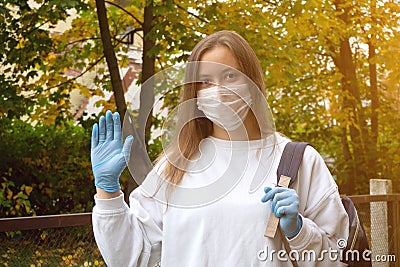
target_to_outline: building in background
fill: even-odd
[[[140,87],[137,83],[142,67],[142,46],[132,45],[128,48],[127,56],[129,59],[128,67],[120,68],[120,75],[122,80],[122,84],[125,94],[125,98],[129,109],[138,109],[139,105],[139,95]],[[103,100],[110,101],[114,96],[113,92],[103,90],[104,96],[105,97],[95,96],[88,98],[80,94],[79,90],[73,90],[70,95],[71,107],[71,113],[74,114],[74,120],[76,121],[86,113],[88,117],[99,114],[103,110],[103,106],[96,106],[96,102]],[[76,80],[89,88],[96,89],[94,87],[93,80],[96,74],[96,67],[95,70],[87,73],[78,79]],[[65,74],[72,77],[79,75],[80,74],[73,71],[74,70],[70,70]]]
[[[128,47],[127,52],[121,56],[128,57],[129,61],[128,67],[120,68],[120,76],[122,80],[122,85],[125,92],[125,98],[129,109],[138,109],[139,105],[139,95],[140,87],[137,83],[142,67],[142,57],[143,47],[141,34],[141,31],[133,35],[127,35]],[[74,120],[76,121],[83,116],[88,117],[99,114],[103,109],[102,105],[96,107],[96,102],[103,100],[109,101],[114,97],[113,92],[102,90],[105,97],[95,96],[89,98],[81,94],[77,88],[70,93],[71,113],[74,114]],[[104,65],[93,67],[93,70],[86,73],[77,79],[78,82],[90,89],[97,89],[95,87],[94,80],[96,76],[96,70],[100,68],[108,68]],[[61,34],[72,27],[72,22],[76,17],[76,10],[70,10],[70,15],[66,21],[60,21],[54,29],[52,29],[53,34]],[[72,78],[82,74],[82,70],[72,68],[65,71],[64,74]],[[29,1],[30,5],[37,5],[34,1]],[[124,7],[126,1],[122,1],[120,4]],[[131,30],[127,28],[127,32]]]

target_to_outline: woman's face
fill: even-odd
[[[207,51],[200,59],[198,70],[197,105],[198,109],[202,111],[207,118],[220,128],[226,131],[231,132],[239,130],[243,130],[244,122],[247,116],[252,101],[249,86],[249,79],[240,71],[240,67],[236,58],[226,46],[218,46]]]
[[[225,46],[216,46],[203,54],[200,58],[201,62],[199,66],[199,74],[198,78],[200,82],[199,90],[207,88],[218,85],[226,86],[242,84],[246,82],[246,80],[241,70],[238,62],[236,58],[229,49]]]

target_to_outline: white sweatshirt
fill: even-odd
[[[161,265],[166,267],[223,266],[293,266],[285,254],[280,235],[278,231],[274,239],[264,237],[265,228],[270,214],[270,202],[262,203],[261,199],[265,194],[263,190],[267,186],[274,187],[277,181],[276,172],[282,151],[288,139],[277,135],[261,140],[249,141],[226,141],[211,137],[204,139],[200,145],[201,157],[191,164],[180,185],[181,193],[171,197],[168,209],[161,199],[161,193],[153,197],[145,181],[157,180],[155,169],[150,173],[143,184],[133,191],[130,197],[130,208],[124,201],[124,195],[111,199],[95,199],[96,204],[93,210],[93,228],[97,244],[107,265],[111,267],[136,266],[153,266],[161,258]],[[312,147],[307,146],[297,179],[293,186],[299,197],[299,211],[302,217],[303,225],[298,235],[288,241],[294,255],[299,255],[299,266],[346,266],[335,259],[338,239],[348,239],[348,217],[341,203],[337,187],[322,158]],[[229,185],[222,192],[220,187],[207,187],[219,181]],[[309,261],[309,257],[317,259],[323,253],[324,261]],[[210,191],[201,191],[202,195],[190,189],[205,188]]]

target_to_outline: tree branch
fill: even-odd
[[[94,37],[90,38],[85,38],[73,41],[67,44],[68,45],[73,45],[73,44],[87,41],[94,40],[101,40],[101,38],[97,37]]]
[[[143,22],[142,22],[134,15],[130,12],[128,11],[124,8],[114,3],[109,1],[105,1],[105,3],[112,5],[120,9],[130,16],[138,23],[142,26],[143,26]]]
[[[54,86],[43,89],[41,92],[49,91],[50,90],[61,86],[72,82],[83,76],[85,74],[98,64],[100,61],[104,59],[104,55],[103,55],[91,65],[84,71],[78,75],[61,83]],[[30,97],[36,94],[36,92],[31,93],[33,94],[28,94],[27,97]]]
[[[89,71],[94,67],[102,60],[103,60],[105,56],[101,56],[101,57],[88,67],[88,68],[78,75],[66,81],[54,86],[45,89],[42,91],[47,91],[58,87],[63,85],[74,81],[81,77]],[[114,47],[117,47],[119,44],[124,43],[122,40],[117,39],[116,38],[117,42]],[[139,29],[135,29],[128,33],[123,36],[123,38],[130,33],[135,31],[136,30],[141,30]],[[88,39],[90,39],[89,37]]]
[[[117,45],[121,43],[126,44],[132,44],[132,43],[123,41],[125,37],[129,36],[127,35],[132,35],[132,42],[133,42],[133,38],[134,34],[138,32],[144,30],[141,28],[138,28],[134,29],[124,34],[126,35],[122,36],[122,39],[118,39],[114,37],[112,38],[115,40],[117,40]],[[143,37],[139,35],[142,39]]]
[[[183,7],[179,4],[174,1],[174,4],[180,9],[192,16],[193,16],[199,20],[205,23],[209,23],[210,22],[206,20],[197,15],[192,12],[189,11]]]
[[[164,71],[164,68],[161,61],[160,57],[156,57],[156,61],[157,61],[160,67],[161,71]]]

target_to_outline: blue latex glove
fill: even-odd
[[[128,136],[125,141],[124,146],[122,146],[122,133],[119,114],[115,111],[114,116],[111,111],[107,111],[105,117],[101,116],[98,124],[94,124],[93,127],[91,141],[91,156],[92,168],[95,180],[95,186],[100,188],[108,192],[115,192],[120,190],[119,178],[126,165],[126,159],[129,159],[130,153],[130,149],[132,144],[133,138],[132,136]]]
[[[280,218],[280,226],[284,233],[286,237],[291,238],[298,234],[302,226],[302,220],[300,216],[298,211],[299,203],[298,196],[295,190],[281,187],[265,187],[264,190],[266,194],[260,201],[265,202],[271,200],[271,209],[276,217]]]

